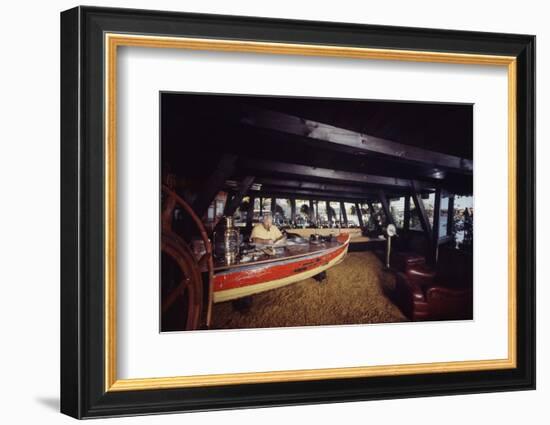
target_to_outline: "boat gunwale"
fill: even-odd
[[[351,237],[349,234],[341,234],[336,236],[337,239],[340,236],[347,236],[345,241],[336,246],[318,250],[285,257],[272,258],[255,262],[249,262],[247,263],[222,266],[218,268],[214,268],[214,278],[231,273],[235,273],[243,271],[245,268],[266,265],[274,263],[281,263],[285,261],[304,259],[310,256],[317,256],[331,253],[344,247],[349,246]]]
[[[261,293],[293,284],[311,277],[340,263],[348,252],[349,243],[344,243],[336,249],[328,250],[320,255],[318,254],[311,257],[322,259],[321,258],[331,257],[328,261],[317,265],[316,267],[302,271],[299,273],[260,282],[251,283],[228,288],[214,290],[214,303],[216,304],[241,298]],[[287,263],[294,263],[298,264],[309,260],[303,258],[297,261],[287,261]]]

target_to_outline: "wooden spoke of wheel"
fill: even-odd
[[[166,255],[172,259],[179,269],[182,277],[177,287],[169,293],[162,305],[162,312],[164,313],[174,306],[178,300],[185,299],[184,295],[187,293],[186,303],[181,305],[182,312],[186,317],[185,326],[185,330],[191,330],[199,328],[201,315],[203,295],[201,274],[197,263],[194,258],[193,254],[185,242],[180,238],[173,234],[163,232],[161,247],[162,253]]]
[[[174,214],[174,210],[178,204],[191,218],[198,230],[205,247],[205,253],[198,262],[200,270],[206,269],[208,273],[208,293],[206,317],[206,323],[208,327],[211,321],[211,317],[213,296],[213,290],[212,283],[214,270],[212,248],[210,240],[202,222],[189,205],[175,192],[166,185],[162,185],[162,191],[166,197],[164,201],[161,215],[162,219],[162,224],[163,234],[174,234],[172,231],[172,222]]]
[[[162,309],[163,313],[165,313],[172,305],[177,299],[180,295],[183,295],[187,287],[191,281],[188,277],[185,277],[181,282],[169,295],[163,304]]]

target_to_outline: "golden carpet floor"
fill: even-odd
[[[323,325],[364,324],[399,322],[408,320],[384,293],[391,290],[395,283],[394,275],[384,271],[381,261],[371,252],[349,252],[341,263],[327,271],[327,279],[321,283],[312,278],[278,289],[252,296],[251,306],[244,311],[236,311],[230,301],[214,305],[212,329],[233,329],[279,327]]]

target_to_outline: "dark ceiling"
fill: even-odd
[[[348,179],[349,174],[333,178],[326,173],[316,173],[313,168],[302,176],[261,165],[254,169],[253,165],[261,161],[305,166],[345,172],[418,181],[429,186],[438,185],[447,190],[463,194],[472,193],[472,170],[432,163],[429,154],[416,161],[406,154],[407,147],[415,147],[435,153],[471,164],[473,157],[473,105],[457,104],[281,97],[219,95],[176,93],[161,93],[161,134],[162,166],[183,178],[199,181],[206,179],[214,172],[224,154],[238,157],[236,168],[230,178],[238,180],[247,175],[253,175],[273,180],[278,178],[333,183],[346,183],[363,188],[379,186]],[[382,147],[387,142],[395,152],[375,152],[347,146],[332,139],[301,132],[305,120],[334,127],[346,135],[371,136],[382,139]],[[269,116],[256,120],[265,111],[274,112],[283,117],[283,121],[273,119]],[[297,128],[285,123],[286,118],[297,119]],[[247,125],[257,121],[262,125]]]

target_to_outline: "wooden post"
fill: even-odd
[[[253,176],[248,176],[243,179],[240,185],[239,189],[235,194],[231,200],[227,202],[224,212],[224,215],[232,216],[241,203],[243,198],[248,192],[254,181],[255,177]]]
[[[431,262],[435,265],[437,262],[438,255],[440,222],[441,198],[441,189],[437,187],[435,194],[434,208],[433,215],[432,240]]]
[[[277,198],[273,197],[271,199],[271,212],[272,216],[274,216],[276,211],[276,199]]]
[[[314,202],[311,198],[309,201],[309,217],[311,222],[316,226],[317,222],[316,212],[315,209]]]
[[[379,192],[380,203],[381,202],[384,213],[386,217],[386,224],[393,224],[395,227],[395,222],[391,213],[390,207],[385,193],[382,189]]]
[[[207,179],[194,202],[193,202],[192,207],[197,216],[201,217],[205,214],[213,200],[224,185],[225,181],[232,175],[235,169],[237,158],[235,155],[224,155],[220,160],[215,170],[209,178]]]
[[[331,215],[332,217],[331,210],[330,203],[331,202],[327,201],[326,202],[327,219],[330,227]]]
[[[295,224],[296,210],[296,202],[295,198],[290,198],[291,214],[290,222],[291,224]]]
[[[407,231],[410,229],[410,221],[411,217],[410,204],[410,196],[408,195],[406,196],[405,197],[404,216],[404,230]]]
[[[359,203],[355,203],[356,214],[357,214],[359,224],[362,229],[364,226],[363,218],[362,215],[360,205]]]
[[[448,209],[448,215],[447,232],[447,236],[451,236],[453,234],[454,228],[454,195],[450,195],[452,196],[449,196]]]
[[[371,217],[374,217],[376,213],[376,212],[373,206],[372,201],[368,201],[368,204],[367,202],[370,211]],[[380,225],[377,220],[374,220],[375,225],[378,231],[382,231],[382,227]]]
[[[348,227],[348,220],[347,213],[345,209],[345,206],[344,202],[340,202],[340,209],[341,213],[344,223],[345,227]]]
[[[421,196],[416,187],[414,182],[412,182],[411,185],[413,201],[415,205],[415,208],[418,214],[421,225],[424,232],[429,243],[431,244],[432,240],[432,233],[430,224],[424,206]]]

